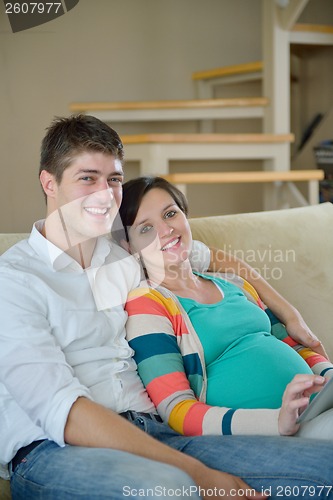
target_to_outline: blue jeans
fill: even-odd
[[[156,499],[162,497],[159,493],[164,488],[168,492],[183,488],[188,489],[193,488],[193,480],[183,472],[173,467],[123,452],[115,450],[69,446],[62,448],[50,441],[45,441],[36,448],[30,452],[26,459],[19,464],[11,476],[11,490],[13,500],[126,500],[126,498],[142,497],[142,492],[150,499]],[[194,500],[198,500],[200,495],[193,495]]]
[[[198,499],[192,480],[187,475],[168,465],[152,461],[120,451],[69,446],[62,448],[51,442],[45,441],[31,452],[26,459],[16,469],[11,478],[11,485],[13,500],[64,500],[122,499],[140,497],[157,498],[175,496],[186,498],[191,492],[191,499]],[[252,487],[269,495],[273,498],[324,498],[333,499],[333,443],[329,441],[304,440],[300,438],[227,436],[212,436],[190,437],[181,436],[165,425],[138,415],[133,418],[133,424],[165,444],[192,456],[200,460],[209,466],[241,477]]]

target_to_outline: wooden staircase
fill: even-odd
[[[323,177],[323,172],[316,170],[299,170],[297,175],[290,170],[290,144],[295,140],[289,129],[290,48],[297,44],[333,45],[333,26],[294,25],[294,20],[308,0],[294,0],[285,11],[272,2],[263,1],[264,37],[264,60],[197,72],[191,76],[197,87],[198,98],[187,100],[123,102],[79,102],[70,104],[70,111],[91,114],[108,123],[146,123],[149,127],[146,134],[121,134],[125,147],[125,161],[139,161],[140,174],[162,175],[185,189],[187,185],[195,183],[210,184],[264,183],[265,187],[263,208],[270,209],[285,205],[286,189],[282,190],[281,186],[286,187],[297,204],[318,203],[319,190],[318,183]],[[204,160],[262,160],[263,171],[241,172],[170,173],[170,163],[175,160],[184,161]],[[214,98],[214,86],[250,81],[262,80],[264,97]],[[220,134],[212,131],[217,120],[254,119],[262,120],[262,132],[254,134]],[[155,133],[159,122],[179,122],[194,121],[197,125],[197,133]],[[305,182],[309,185],[307,201],[295,186],[293,182]]]
[[[70,111],[74,113],[80,112],[89,113],[107,122],[122,122],[186,120],[224,119],[243,118],[263,118],[264,114],[264,109],[268,104],[268,100],[264,97],[253,97],[247,98],[218,99],[204,99],[157,101],[131,102],[107,102],[73,103],[70,106]]]

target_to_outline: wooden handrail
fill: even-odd
[[[285,182],[290,182],[320,180],[324,180],[324,170],[302,170],[280,171],[258,171],[224,172],[208,172],[186,173],[175,173],[160,176],[174,184],[205,184],[228,183],[262,183],[282,181]]]
[[[294,134],[221,134],[217,133],[205,134],[206,133],[196,134],[148,134],[124,135],[121,137],[124,144],[170,143],[221,143],[232,144],[251,143],[255,144],[270,143],[277,143],[294,142]]]
[[[333,26],[331,25],[326,25],[306,24],[295,24],[293,28],[292,27],[292,31],[297,32],[303,32],[322,33],[326,33],[333,34]]]
[[[222,67],[209,70],[199,71],[192,74],[192,80],[200,80],[216,78],[220,77],[224,77],[232,75],[252,73],[255,72],[261,72],[263,69],[263,61],[257,61],[253,62],[241,64]]]
[[[79,102],[71,103],[69,107],[71,112],[103,111],[118,110],[134,110],[157,109],[177,109],[200,108],[236,107],[243,107],[266,106],[268,103],[268,99],[264,97],[245,97],[243,98],[211,99],[174,100],[152,101],[97,102]]]

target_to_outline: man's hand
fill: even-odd
[[[198,468],[198,474],[194,475],[197,477],[192,476],[200,489],[198,492],[201,497],[205,499],[221,497],[231,497],[238,500],[243,499],[264,499],[268,497],[252,488],[241,479],[235,476],[208,468],[204,466]]]
[[[311,330],[300,315],[292,318],[286,322],[285,326],[288,333],[293,339],[306,347],[310,348],[314,351],[328,359],[329,359],[324,347],[320,341]]]

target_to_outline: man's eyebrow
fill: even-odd
[[[99,174],[102,172],[99,170],[85,168],[87,169],[79,169],[75,174],[75,175],[86,174]],[[108,177],[117,175],[120,176],[124,176],[124,172],[122,171],[114,171],[109,174]]]
[[[122,171],[115,171],[111,173],[110,172],[109,176],[119,175],[120,176],[124,176],[124,172]]]
[[[99,173],[99,171],[94,169],[80,169],[74,173],[77,175],[85,173]]]

